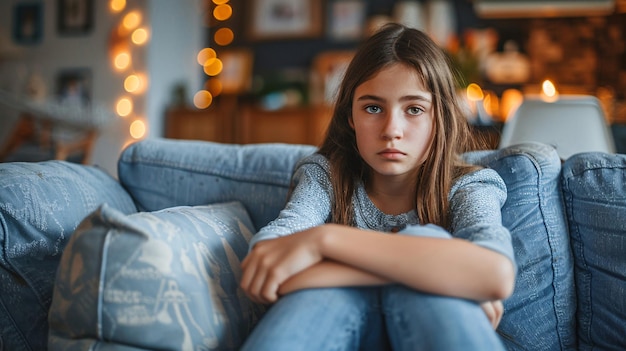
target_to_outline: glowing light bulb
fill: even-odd
[[[138,27],[141,22],[142,18],[141,13],[137,11],[133,11],[124,16],[122,23],[125,29],[129,30],[129,31],[133,30]]]
[[[214,49],[210,48],[205,48],[201,50],[200,51],[197,56],[197,61],[200,65],[205,66],[208,60],[216,58],[216,53]]]
[[[116,111],[119,116],[124,117],[128,116],[132,111],[133,109],[133,105],[132,101],[128,98],[120,98],[117,103],[116,106]]]
[[[228,19],[232,16],[232,7],[229,5],[225,4],[222,4],[218,5],[214,8],[213,13],[214,18],[220,21],[224,21]]]
[[[131,36],[131,39],[133,43],[137,45],[141,45],[145,44],[148,40],[149,35],[147,29],[143,28],[139,28],[135,30],[134,30]]]
[[[549,80],[545,80],[542,84],[541,98],[545,101],[549,102],[553,102],[557,100],[558,98],[558,92],[554,84]]]
[[[124,81],[124,88],[127,92],[135,94],[140,94],[145,91],[146,83],[146,79],[144,75],[140,73],[136,73],[138,74],[133,74],[128,76]]]
[[[213,0],[213,3],[217,5],[220,5],[225,4],[229,2],[229,0]]]
[[[120,70],[124,70],[130,66],[131,62],[131,57],[129,53],[127,52],[121,52],[114,56],[114,65],[116,69]]]
[[[117,13],[122,11],[126,6],[126,0],[111,0],[110,3],[110,8],[113,12]]]
[[[221,60],[217,58],[208,61],[206,65],[204,67],[204,71],[207,75],[211,76],[215,76],[221,73],[223,68],[223,64]]]
[[[200,90],[195,94],[193,100],[195,108],[196,107],[200,109],[205,109],[211,105],[213,97],[212,97],[211,93],[206,90]]]
[[[466,93],[468,100],[473,101],[479,101],[483,99],[484,95],[482,90],[479,85],[475,84],[476,83],[472,83],[468,85],[466,89]]]
[[[216,31],[214,36],[214,40],[218,45],[225,46],[231,44],[234,39],[234,35],[233,31],[229,28],[221,28]]]
[[[129,128],[129,132],[131,136],[135,139],[140,139],[144,137],[146,133],[147,129],[145,122],[139,119],[137,119],[132,122]]]

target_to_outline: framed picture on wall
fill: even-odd
[[[91,95],[92,81],[91,70],[87,68],[74,68],[61,70],[57,75],[56,80],[56,94],[60,103],[75,106],[87,106],[91,101]]]
[[[366,3],[362,0],[334,0],[329,2],[328,9],[328,15],[327,28],[329,38],[336,41],[356,41],[361,39],[364,34],[364,26],[366,18]]]
[[[253,56],[251,51],[246,49],[230,49],[228,50],[224,50],[219,53],[219,56],[223,64],[223,68],[218,77],[222,84],[222,94],[239,94],[247,92],[250,88],[252,77]]]
[[[302,38],[319,37],[322,33],[322,2],[318,0],[251,0],[249,28],[248,36],[251,41],[262,40]]]
[[[58,33],[62,35],[83,35],[89,33],[93,27],[93,0],[57,0],[57,25]]]
[[[43,7],[42,3],[38,2],[36,3],[26,3],[16,4],[14,8],[13,27],[13,41],[19,44],[34,44],[39,42],[42,40],[43,32]]]

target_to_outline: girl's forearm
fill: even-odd
[[[395,282],[403,284],[417,290],[436,294],[466,298],[479,301],[503,299],[509,296],[513,289],[515,274],[513,263],[501,254],[478,246],[465,240],[457,239],[443,239],[398,235],[391,235],[359,230],[359,229],[331,224],[313,228],[321,237],[320,249],[323,257],[342,263],[349,267]],[[358,251],[354,246],[358,241]]]
[[[280,286],[279,291],[279,295],[283,295],[298,290],[310,288],[322,288],[337,287],[382,285],[390,282],[383,278],[356,268],[337,262],[328,260],[324,260],[291,277]]]

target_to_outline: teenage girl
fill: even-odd
[[[468,125],[457,100],[455,81],[444,52],[423,32],[392,23],[384,27],[361,45],[345,74],[326,136],[318,152],[299,163],[294,174],[295,188],[285,208],[278,217],[254,236],[249,254],[243,262],[242,288],[253,301],[272,305],[246,341],[244,350],[504,350],[495,329],[503,313],[501,301],[512,294],[516,271],[510,234],[501,222],[501,207],[507,198],[505,184],[495,171],[465,164],[459,155],[471,147]]]

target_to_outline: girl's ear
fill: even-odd
[[[349,116],[348,119],[349,124],[352,129],[354,130],[354,124],[352,116]]]

